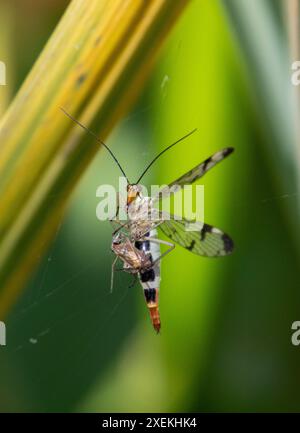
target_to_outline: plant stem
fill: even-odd
[[[103,141],[118,120],[130,107],[138,95],[150,71],[163,40],[189,0],[112,0],[108,1],[90,0],[73,0],[50,40],[0,124],[0,190],[1,196],[0,231],[0,317],[4,316],[16,300],[22,288],[48,246],[63,215],[67,200],[76,183],[99,148],[98,144],[86,137],[82,140],[83,132],[60,111],[61,106],[87,126],[93,122],[93,129],[97,128]]]

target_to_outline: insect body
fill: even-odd
[[[150,314],[151,321],[156,332],[159,332],[161,325],[159,311],[159,299],[160,277],[160,266],[161,253],[159,244],[154,242],[157,237],[157,230],[152,230],[149,234],[149,239],[153,240],[137,241],[135,242],[135,246],[139,251],[143,251],[147,256],[151,263],[151,267],[149,268],[142,269],[139,274],[139,279],[144,291],[145,298]]]
[[[106,148],[116,162],[128,182],[126,210],[129,220],[124,223],[118,219],[118,212],[116,216],[117,229],[113,233],[112,250],[117,255],[113,263],[112,271],[118,258],[123,261],[123,270],[137,276],[141,282],[153,325],[158,333],[160,326],[160,321],[158,307],[158,298],[160,278],[160,260],[174,248],[175,244],[161,240],[157,236],[156,227],[160,228],[171,240],[198,255],[209,257],[220,257],[232,253],[234,247],[232,239],[222,231],[204,222],[189,221],[183,217],[180,221],[171,214],[167,216],[155,208],[155,204],[161,199],[169,196],[178,191],[186,185],[192,184],[218,163],[233,152],[234,148],[226,148],[217,152],[164,188],[154,197],[144,197],[139,183],[147,171],[158,158],[169,149],[193,133],[192,131],[159,153],[146,168],[136,183],[131,184],[120,164],[107,145],[100,140],[95,134],[63,110],[65,114],[94,137]],[[160,244],[166,244],[170,248],[162,254],[160,252]],[[187,230],[187,225],[193,223],[193,230]],[[113,283],[113,271],[111,287]]]

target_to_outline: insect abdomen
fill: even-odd
[[[145,298],[149,311],[152,324],[157,333],[160,331],[161,325],[158,304],[158,299],[160,280],[160,250],[159,245],[155,243],[148,240],[144,240],[142,241],[136,241],[135,246],[138,250],[143,251],[147,256],[152,266],[148,268],[142,269],[139,274],[139,278],[143,289]],[[157,232],[154,228],[150,233],[145,234],[145,237],[149,237],[153,239],[157,238]]]
[[[144,289],[144,292],[145,298],[149,311],[152,324],[156,332],[159,333],[161,326],[159,311],[158,302],[158,293],[159,293],[158,289],[155,289],[151,288],[149,289]]]

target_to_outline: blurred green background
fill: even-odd
[[[232,256],[219,259],[199,258],[178,247],[162,263],[162,282],[160,304],[162,331],[159,337],[153,332],[140,287],[129,288],[130,276],[117,273],[114,293],[109,293],[112,256],[110,252],[111,230],[109,223],[96,220],[96,190],[99,185],[110,183],[117,186],[119,171],[105,150],[101,150],[73,194],[69,209],[58,230],[51,248],[6,322],[7,328],[7,347],[0,347],[0,411],[110,411],[300,411],[300,348],[291,344],[291,323],[300,319],[299,234],[299,145],[297,129],[298,106],[290,80],[292,60],[297,60],[289,35],[294,23],[286,2],[279,0],[193,0],[163,49],[156,68],[143,94],[132,111],[112,133],[108,141],[130,178],[135,180],[157,152],[197,126],[198,132],[162,157],[144,180],[146,185],[170,182],[220,148],[233,145],[237,152],[205,177],[205,220],[229,233],[235,241],[236,249]],[[8,86],[0,88],[1,110],[15,94],[69,1],[3,0],[0,5],[0,59],[7,63]]]

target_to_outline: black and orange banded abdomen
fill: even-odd
[[[144,292],[145,298],[149,311],[152,324],[156,332],[159,333],[161,326],[159,311],[158,296],[158,289],[150,288],[148,289],[144,289]]]

